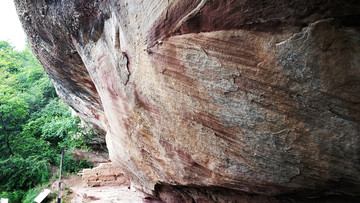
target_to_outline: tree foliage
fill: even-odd
[[[10,191],[14,189],[29,189],[39,183],[47,181],[50,175],[49,163],[40,156],[32,156],[25,159],[21,157],[12,157],[0,162],[0,169],[2,172],[0,175],[0,180],[7,180],[5,183],[5,181],[0,184],[0,189]]]
[[[9,157],[14,155],[10,142],[11,137],[12,137],[21,130],[21,126],[17,125],[25,119],[28,113],[28,104],[20,97],[18,92],[9,86],[5,85],[0,85],[0,143],[2,143],[1,149],[4,153],[1,153],[1,158]]]
[[[41,183],[47,182],[51,174],[49,167],[51,163],[52,165],[58,164],[60,148],[64,147],[69,150],[66,154],[64,165],[64,170],[70,172],[75,172],[81,167],[90,165],[85,161],[74,160],[70,151],[83,145],[90,135],[84,135],[84,129],[79,126],[80,120],[71,116],[71,111],[57,96],[51,81],[44,72],[40,64],[32,54],[28,47],[23,51],[16,51],[8,42],[0,41],[0,196],[11,196],[13,202],[19,202],[19,199],[27,193],[23,192]]]

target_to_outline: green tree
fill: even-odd
[[[83,167],[90,167],[89,163],[83,160],[74,160],[72,153],[73,149],[81,147],[89,139],[91,134],[79,127],[80,120],[71,116],[70,110],[57,96],[51,81],[42,69],[42,67],[30,51],[28,46],[24,51],[16,51],[9,43],[0,41],[0,195],[3,197],[11,197],[12,202],[20,202],[28,189],[47,181],[50,176],[50,164],[59,165],[59,149],[64,146],[67,150],[64,160],[64,170],[68,172],[76,172]]]
[[[6,148],[8,153],[1,153],[1,156],[7,157],[12,155],[14,155],[10,142],[11,140],[11,136],[15,136],[21,129],[17,124],[23,121],[26,117],[28,113],[28,106],[26,102],[21,98],[17,92],[10,87],[4,85],[0,85],[0,137],[1,145],[2,149]]]
[[[49,163],[45,160],[44,160],[39,156],[29,157],[25,159],[21,157],[17,157],[15,156],[0,162],[0,172],[1,170],[0,177],[1,180],[0,185],[0,189],[10,191],[15,189],[16,190],[20,189],[25,190],[35,186],[37,184],[42,183],[47,181],[51,174],[49,167]]]

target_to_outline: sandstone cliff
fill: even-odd
[[[135,0],[43,0],[39,1],[15,0],[18,11],[32,49],[55,84],[58,93],[78,114],[106,137],[111,160],[120,167],[131,181],[149,195],[149,199],[160,199],[167,202],[229,201],[240,197],[243,193],[272,196],[311,197],[336,194],[354,196],[360,194],[360,7],[359,1],[321,0],[262,1],[258,0],[149,0],[145,1]],[[258,199],[254,196],[247,200],[276,201],[272,198]]]

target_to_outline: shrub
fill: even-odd
[[[23,200],[22,199],[26,193],[25,191],[19,190],[14,190],[16,191],[8,192],[2,192],[0,195],[1,198],[5,198],[9,199],[9,203],[19,203]]]
[[[81,169],[86,168],[91,168],[92,166],[92,164],[91,163],[87,161],[82,159],[76,160],[73,157],[70,152],[66,152],[64,153],[63,164],[63,171],[71,173],[78,173]],[[59,167],[60,163],[60,156],[57,160],[57,164]]]
[[[46,185],[42,184],[44,185],[40,185],[27,191],[22,200],[22,203],[34,203],[34,200],[46,186]],[[41,202],[43,203],[47,203],[51,201],[51,200],[56,198],[56,194],[53,192],[52,192]]]
[[[48,162],[37,157],[32,156],[25,159],[21,157],[11,157],[8,159],[0,162],[0,181],[1,179],[0,186],[0,190],[12,191],[13,190],[26,190],[40,183],[46,182],[50,177],[51,173]]]

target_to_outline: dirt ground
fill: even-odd
[[[142,197],[143,197],[141,193],[133,190],[128,187],[124,186],[110,187],[88,187],[83,184],[81,176],[74,175],[63,179],[62,184],[62,190],[61,194],[62,202],[67,203],[86,203],[90,202],[97,203],[142,203]],[[57,191],[58,187],[58,183],[57,181],[52,184],[51,191]]]
[[[81,175],[72,174],[67,177],[62,177],[61,194],[62,202],[65,203],[143,203],[142,199],[143,197],[142,193],[136,191],[127,186],[105,187],[89,187],[83,183]],[[95,167],[100,163],[109,162],[109,161],[106,155],[95,152],[83,152],[79,151],[76,156],[89,159],[93,162]],[[53,181],[51,188],[52,193],[58,194],[58,179],[54,180]],[[56,199],[51,202],[56,203]]]

